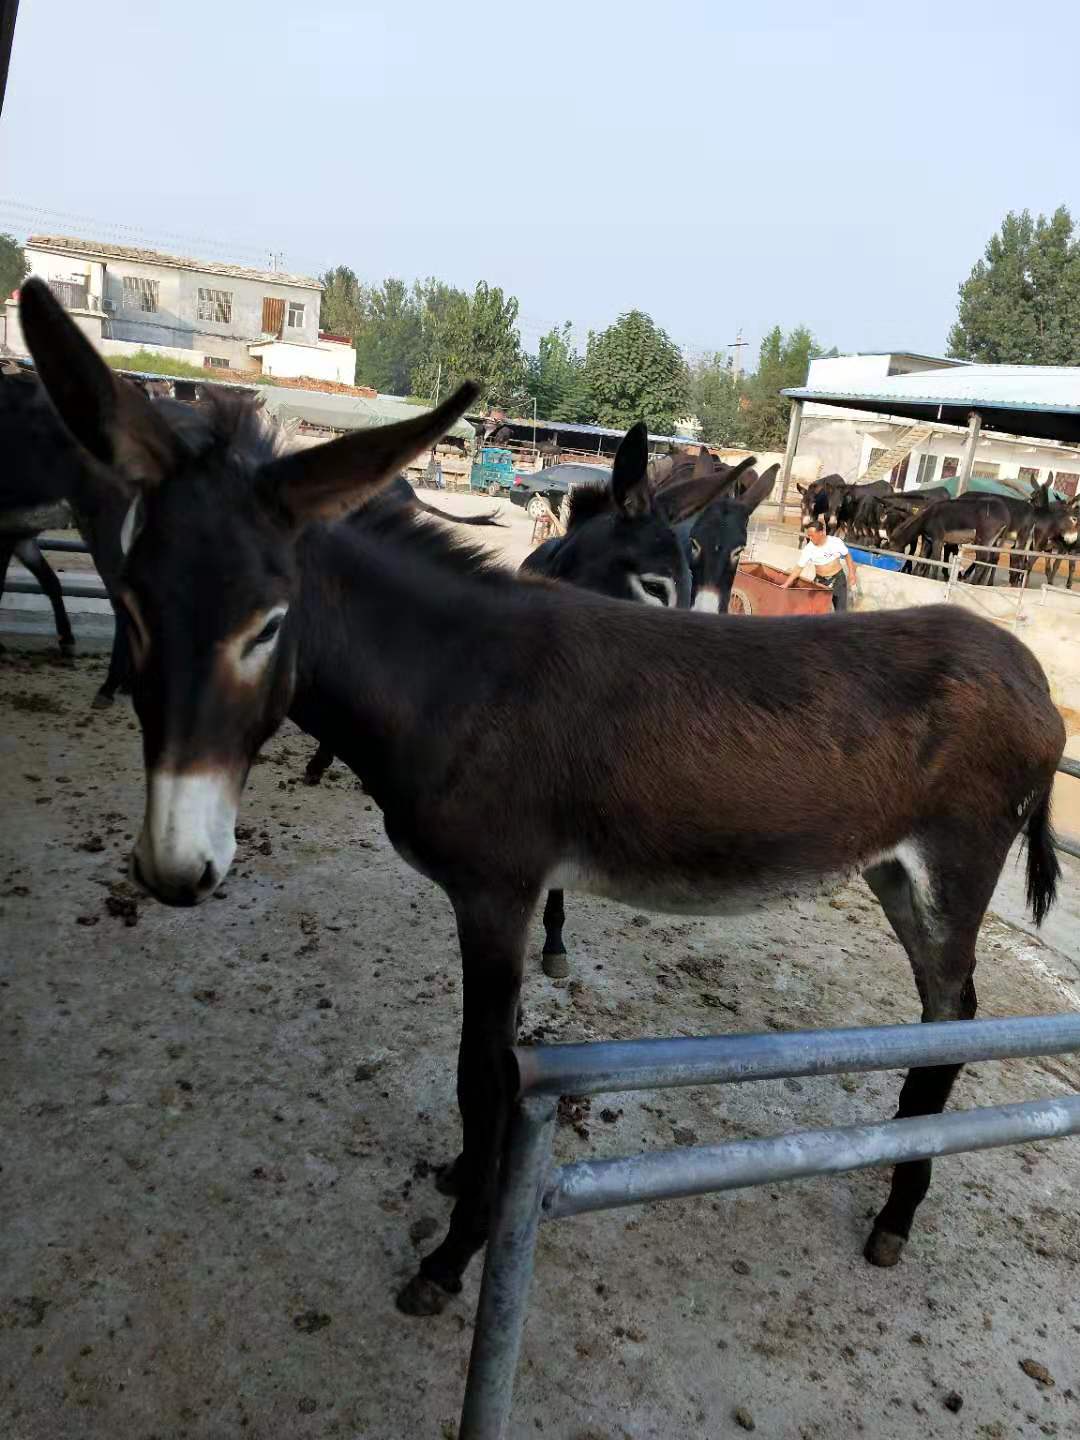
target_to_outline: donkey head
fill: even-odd
[[[228,397],[191,406],[172,401],[154,402],[112,374],[43,283],[29,280],[20,293],[23,329],[44,385],[69,431],[133,499],[125,529],[128,546],[118,598],[131,634],[134,668],[132,696],[142,729],[146,782],[145,819],[132,857],[137,878],[168,904],[195,904],[212,892],[228,869],[235,851],[234,826],[240,794],[256,751],[285,717],[293,689],[298,637],[288,613],[298,585],[296,546],[301,532],[310,522],[335,519],[371,499],[416,454],[436,441],[475,397],[476,388],[466,384],[438,410],[285,456],[254,401]]]
[[[688,541],[691,567],[694,609],[711,613],[726,613],[739,560],[746,543],[749,518],[758,505],[771,494],[779,469],[777,464],[753,480],[746,490],[736,499],[725,497],[712,502],[690,526]]]
[[[629,430],[616,450],[610,487],[581,486],[571,496],[568,532],[543,558],[544,572],[598,593],[655,605],[686,608],[690,602],[690,577],[685,555],[676,534],[654,506],[648,479],[647,425],[641,421]]]

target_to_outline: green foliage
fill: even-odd
[[[28,272],[28,268],[22,246],[9,234],[0,234],[0,303],[6,300],[21,284]]]
[[[354,337],[359,326],[363,310],[364,296],[362,287],[356,275],[348,266],[336,266],[319,277],[324,288],[321,298],[319,328],[333,334]]]
[[[777,325],[762,339],[756,373],[747,378],[744,395],[740,399],[742,421],[740,442],[751,448],[765,450],[783,449],[786,443],[791,403],[780,394],[783,389],[801,386],[805,383],[810,361],[823,353],[808,328],[800,326],[784,336]]]
[[[704,356],[690,371],[690,408],[702,426],[702,438],[710,444],[731,446],[742,444],[745,425],[744,413],[740,403],[745,394],[745,386],[741,378],[737,379],[730,365],[718,354]]]
[[[528,357],[527,387],[530,398],[535,401],[538,418],[578,422],[591,420],[591,407],[584,374],[584,360],[572,346],[570,321],[560,327],[556,326],[539,340],[537,355]]]
[[[448,389],[470,377],[481,386],[480,403],[503,406],[509,410],[522,409],[526,396],[526,368],[517,328],[518,300],[480,281],[471,296],[435,281],[430,281],[420,289],[424,306],[420,360],[413,370],[413,389],[420,394],[434,395],[437,383],[444,397]]]
[[[1041,215],[1034,221],[1029,211],[1009,212],[960,289],[958,315],[948,339],[949,355],[987,363],[1076,364],[1080,361],[1080,247],[1069,210],[1062,205],[1048,220]]]
[[[688,376],[683,356],[671,338],[644,313],[632,309],[600,334],[590,336],[584,370],[585,381],[595,420],[602,425],[627,427],[644,418],[651,430],[659,433],[672,434],[675,420],[685,413],[689,398]]]
[[[163,356],[156,352],[143,349],[126,355],[111,355],[103,357],[112,368],[179,378],[205,381],[225,381],[234,380],[238,383],[271,385],[277,382],[271,376],[250,372],[235,375],[228,369],[216,369],[194,364]]]
[[[389,278],[379,287],[363,291],[360,322],[352,334],[357,355],[356,375],[357,383],[370,386],[383,393],[399,395],[408,393],[412,374],[421,354],[422,328],[421,314],[416,295],[400,279]]]

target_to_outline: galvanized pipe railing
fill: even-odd
[[[551,1157],[559,1093],[597,1093],[859,1070],[881,1070],[1080,1051],[1080,1013],[1050,1016],[822,1031],[563,1045],[513,1049],[509,1060],[519,1085],[519,1099],[509,1130],[492,1233],[488,1244],[459,1436],[461,1440],[503,1440],[508,1432],[515,1375],[540,1221],[645,1201],[726,1190],[1080,1133],[1080,1095],[841,1128],[554,1166]]]

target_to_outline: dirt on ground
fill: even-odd
[[[453,919],[444,896],[391,852],[373,804],[339,764],[316,790],[301,783],[313,742],[286,726],[254,769],[241,812],[237,862],[217,896],[195,911],[166,910],[130,887],[125,862],[144,804],[139,735],[129,705],[89,710],[105,661],[19,651],[0,658],[0,762],[6,811],[0,838],[0,1435],[6,1440],[198,1440],[455,1436],[481,1265],[440,1318],[414,1321],[396,1312],[393,1295],[441,1233],[450,1212],[432,1173],[459,1148],[453,1084],[461,989]],[[558,1221],[542,1230],[511,1434],[585,1440],[715,1440],[744,1433],[799,1439],[1080,1436],[1080,1139],[943,1159],[902,1265],[890,1272],[866,1266],[860,1249],[888,1181],[877,1171]],[[539,971],[539,923],[524,996],[524,1034],[539,1041],[908,1022],[918,1009],[907,961],[867,890],[855,883],[834,897],[726,920],[672,920],[568,895],[569,981],[551,982]],[[889,1117],[900,1077],[885,1073],[567,1100],[556,1146],[563,1160]],[[1066,861],[1062,906],[1038,940],[1020,920],[1020,875],[1009,871],[981,937],[978,985],[983,1016],[1080,1009],[1077,867]],[[954,1093],[956,1107],[1077,1091],[1080,1057],[972,1066]]]

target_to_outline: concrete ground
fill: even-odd
[[[6,817],[0,836],[0,1198],[0,1437],[17,1440],[455,1436],[480,1268],[441,1318],[418,1322],[398,1315],[392,1298],[449,1215],[429,1172],[458,1148],[452,1077],[459,1019],[459,967],[447,901],[389,850],[372,804],[338,764],[317,791],[299,783],[312,743],[288,726],[269,744],[244,797],[237,862],[219,897],[195,911],[167,911],[129,889],[123,863],[143,807],[139,736],[128,706],[89,712],[103,658],[62,666],[47,648],[17,647],[0,659],[0,762]],[[1080,1434],[1080,1140],[1065,1140],[941,1160],[903,1265],[888,1273],[868,1268],[859,1251],[887,1178],[872,1172],[562,1221],[543,1230],[511,1434],[585,1440],[713,1440],[755,1430],[767,1437],[1002,1437]],[[728,920],[671,920],[575,897],[568,901],[572,980],[549,982],[533,956],[525,996],[525,1034],[544,1041],[910,1021],[918,1009],[907,962],[867,891],[857,883],[834,898]],[[557,1153],[567,1158],[880,1118],[892,1113],[900,1077],[880,1074],[613,1097],[565,1106]],[[1007,870],[981,937],[978,987],[984,1016],[1080,1009],[1080,867],[1066,860],[1061,903],[1037,939],[1023,920],[1020,873]],[[1080,1057],[973,1066],[954,1092],[957,1107],[1077,1091]],[[447,510],[477,503],[440,495]]]

